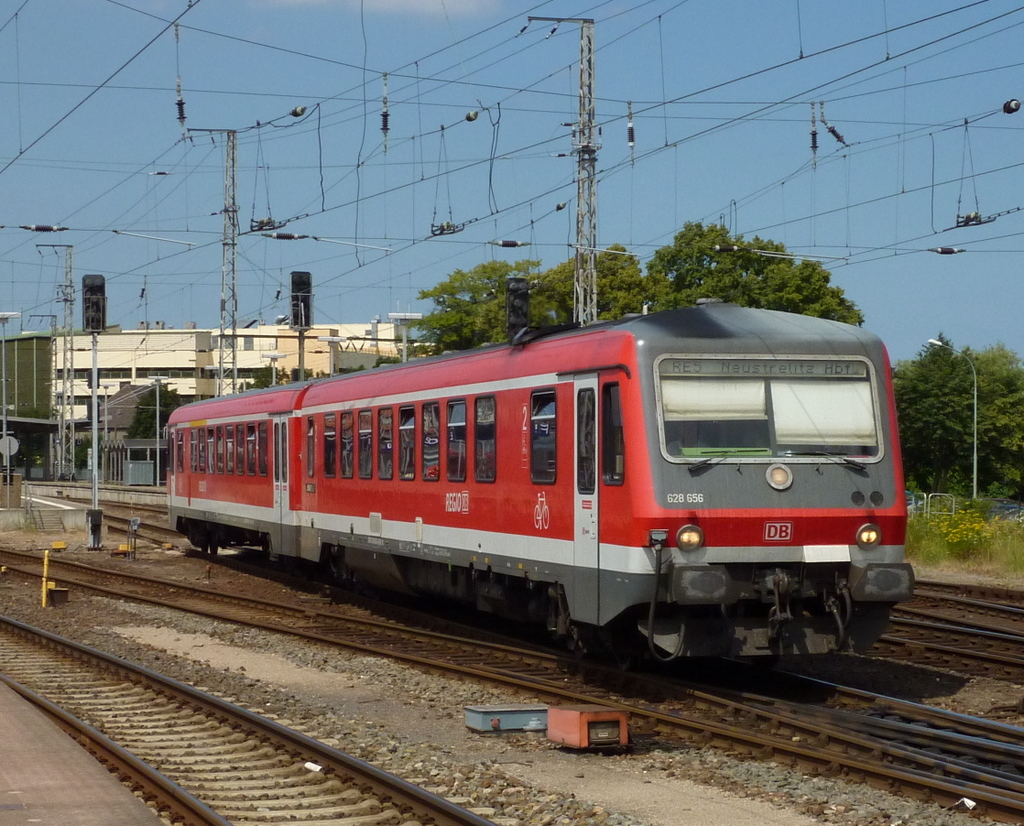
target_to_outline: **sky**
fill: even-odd
[[[898,361],[918,357],[928,339],[943,335],[957,349],[1002,345],[1024,356],[1024,112],[1004,113],[1004,103],[1024,96],[1024,6],[1011,0],[873,0],[844,4],[786,0],[623,0],[520,3],[492,0],[0,0],[0,310],[22,313],[10,332],[63,326],[68,259],[78,297],[73,316],[81,324],[81,276],[105,275],[109,324],[218,327],[222,298],[237,284],[237,324],[288,313],[291,271],[312,273],[316,325],[360,323],[395,312],[431,312],[419,292],[488,261],[536,260],[543,270],[572,258],[577,225],[573,125],[579,120],[581,19],[594,20],[594,102],[600,140],[597,155],[597,247],[621,244],[645,265],[688,222],[721,223],[754,247],[758,238],[783,243],[794,255],[820,261]],[[236,274],[233,282],[224,265],[229,131],[235,135]],[[266,228],[307,238],[284,240],[265,237]],[[21,229],[33,225],[67,227],[57,233]]]

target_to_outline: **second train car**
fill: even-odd
[[[888,357],[879,338],[857,327],[818,318],[712,303],[546,334],[527,334],[514,342],[342,376],[202,401],[177,409],[170,418],[170,523],[199,547],[253,546],[316,566],[330,578],[390,591],[455,599],[485,611],[544,625],[573,649],[663,659],[710,656],[750,657],[866,650],[886,628],[891,606],[912,596],[913,572],[904,559],[906,508]]]

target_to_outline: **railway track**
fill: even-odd
[[[999,679],[1024,683],[1024,593],[1004,588],[963,586],[925,581],[919,583],[913,600],[894,608],[889,630],[876,644],[873,654],[909,662]]]
[[[56,709],[62,709],[89,725],[76,727],[76,738],[85,739],[90,750],[103,749],[104,760],[172,821],[203,826],[320,822],[366,826],[370,824],[429,823],[441,826],[486,826],[487,820],[444,799],[249,710],[82,645],[5,618],[0,621],[0,671],[6,684],[42,705],[71,725]]]
[[[118,598],[141,599],[335,646],[396,659],[419,668],[512,687],[555,703],[597,703],[627,712],[635,733],[707,745],[816,772],[881,785],[948,806],[969,797],[987,817],[1013,823],[1024,818],[1024,732],[1012,727],[789,677],[796,689],[779,688],[780,695],[798,692],[819,695],[814,702],[794,703],[774,697],[700,687],[665,677],[631,674],[573,662],[562,656],[410,629],[333,606],[317,607],[308,596],[274,603],[156,580],[59,564],[51,576],[78,590],[87,588]]]

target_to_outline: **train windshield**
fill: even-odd
[[[791,457],[831,455],[867,459],[880,455],[879,416],[869,365],[861,359],[686,358],[664,356],[658,363],[660,413],[664,453],[671,459],[682,461],[712,457]]]

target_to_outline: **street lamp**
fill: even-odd
[[[4,484],[6,492],[5,508],[10,506],[10,455],[17,450],[17,442],[8,436],[7,378],[6,340],[7,336],[6,326],[8,321],[20,317],[21,312],[0,312],[0,332],[2,339],[0,359],[2,359],[2,398],[2,427],[3,431],[0,435],[0,449],[4,456]]]
[[[395,312],[393,313],[388,313],[388,317],[391,322],[400,326],[402,330],[403,344],[402,362],[408,362],[408,323],[411,321],[419,320],[423,317],[421,313],[405,312]]]
[[[962,352],[945,343],[935,339],[928,339],[928,345],[944,347],[950,350],[955,354],[964,358],[971,367],[973,382],[973,474],[972,499],[977,499],[978,477],[978,437],[977,432],[978,410],[978,385],[976,368],[972,360]]]
[[[277,369],[276,365],[278,360],[284,358],[287,354],[280,352],[268,352],[266,353],[261,353],[261,358],[269,359],[271,362],[272,371],[271,376],[271,386],[277,386]]]
[[[329,343],[329,352],[330,356],[329,365],[329,375],[334,375],[336,370],[335,345],[341,344],[347,342],[349,338],[342,336],[319,336],[316,340]]]
[[[160,423],[160,387],[162,382],[169,381],[169,376],[150,376],[149,378],[155,383],[156,391],[155,405],[156,417],[156,426],[155,431],[156,435],[155,456],[155,485],[160,486],[160,434],[161,430]]]

